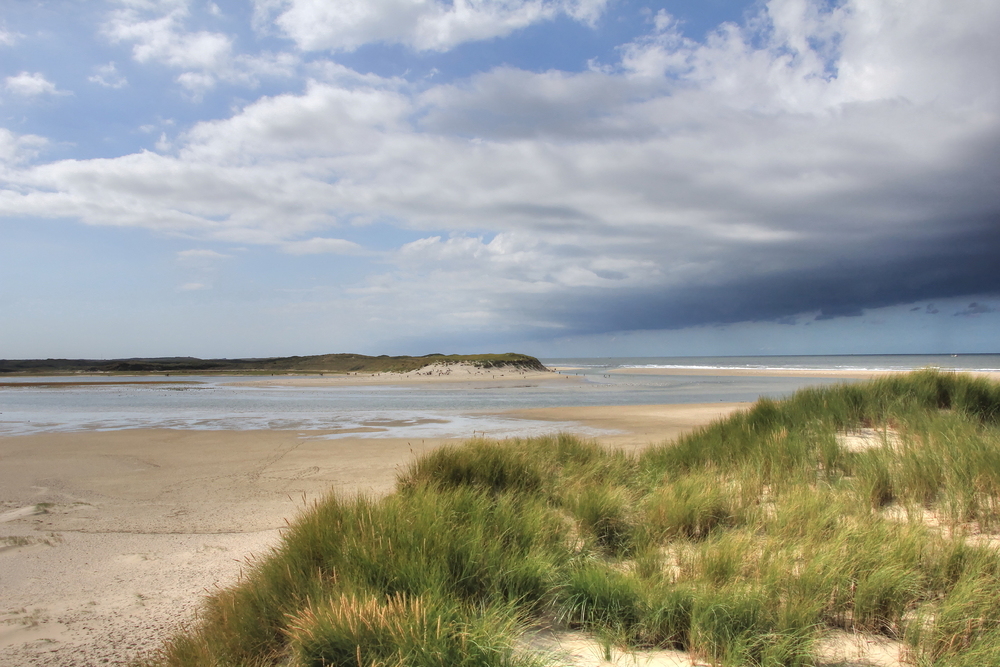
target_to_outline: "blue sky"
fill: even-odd
[[[205,2],[199,0],[15,1],[0,9],[0,357],[253,356],[339,352],[410,354],[517,350],[544,356],[999,352],[1000,294],[1000,5],[993,0],[772,0],[768,2],[588,0],[260,0]]]

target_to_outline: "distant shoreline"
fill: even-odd
[[[525,370],[544,371],[545,368],[537,358],[518,353],[457,355],[430,354],[417,357],[409,356],[373,356],[345,353],[320,355],[259,358],[221,359],[202,359],[190,357],[137,358],[104,360],[84,359],[48,359],[0,360],[0,376],[54,376],[162,374],[166,375],[231,374],[247,375],[384,373],[388,372],[405,373],[438,366],[469,365],[481,369],[515,368]]]
[[[913,369],[772,368],[696,367],[628,367],[610,368],[599,371],[581,366],[540,366],[542,370],[512,366],[478,367],[472,364],[451,363],[430,365],[406,372],[331,372],[327,371],[247,372],[232,371],[220,372],[159,373],[155,372],[111,373],[78,373],[67,375],[10,374],[0,377],[0,388],[32,387],[67,388],[84,386],[184,384],[196,382],[198,377],[231,381],[225,383],[237,386],[282,387],[381,386],[435,384],[456,384],[476,386],[486,383],[505,385],[523,381],[544,382],[584,381],[587,374],[662,376],[757,377],[803,377],[857,379],[869,379],[913,372]],[[969,374],[1000,381],[1000,370],[942,369],[940,372]]]
[[[89,386],[140,385],[178,385],[199,383],[198,378],[210,378],[228,385],[254,387],[323,387],[378,386],[440,384],[456,384],[478,386],[485,384],[507,386],[513,383],[583,381],[579,377],[559,374],[542,366],[540,370],[512,365],[482,367],[467,363],[434,364],[406,372],[331,372],[237,373],[154,373],[103,375],[90,374],[64,375],[18,375],[16,380],[0,376],[0,388],[16,388],[23,387],[59,389]]]
[[[711,368],[699,367],[695,368],[673,367],[641,367],[631,368],[620,368],[608,369],[605,373],[616,374],[678,376],[718,376],[785,377],[804,377],[858,379],[868,379],[914,372],[915,369],[838,369],[772,368]],[[941,372],[951,372],[986,377],[993,380],[1000,380],[1000,371],[992,370],[941,369]]]

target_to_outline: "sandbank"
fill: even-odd
[[[468,364],[431,365],[418,370],[402,373],[387,372],[379,373],[281,373],[270,375],[249,375],[232,373],[178,374],[144,373],[137,375],[98,375],[78,374],[71,376],[17,376],[0,380],[0,388],[26,387],[56,389],[89,386],[103,387],[117,385],[184,385],[202,383],[207,378],[223,384],[244,387],[320,387],[453,385],[457,388],[510,388],[524,386],[540,386],[550,383],[565,386],[567,381],[582,382],[584,378],[574,375],[562,375],[554,370],[526,370],[514,367],[481,368]]]
[[[254,378],[241,378],[232,382],[233,386],[286,387],[374,386],[399,385],[452,384],[480,388],[492,386],[509,388],[513,386],[538,386],[545,383],[566,383],[567,379],[581,381],[580,377],[561,375],[553,371],[524,370],[512,367],[492,368],[481,368],[468,364],[431,365],[418,370],[402,373],[379,373],[315,374],[307,376],[274,376]]]
[[[397,473],[425,451],[461,440],[353,437],[322,439],[322,431],[215,431],[138,429],[106,432],[52,433],[0,438],[0,599],[4,600],[0,630],[0,665],[123,665],[156,649],[164,638],[192,619],[206,592],[236,582],[248,559],[265,555],[280,541],[280,530],[308,504],[329,492],[383,494],[392,491]],[[569,422],[618,432],[599,439],[606,445],[632,448],[668,439],[740,407],[736,404],[548,408],[507,413],[512,418]]]

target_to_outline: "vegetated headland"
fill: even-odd
[[[959,374],[922,371],[855,384],[805,389],[782,401],[760,399],[752,408],[632,456],[566,435],[509,441],[474,440],[428,453],[399,475],[395,493],[382,497],[332,495],[311,507],[291,525],[273,552],[249,563],[239,584],[211,594],[196,625],[169,640],[152,665],[334,665],[535,666],[552,662],[533,639],[552,631],[595,636],[608,657],[617,651],[672,651],[700,664],[786,667],[869,663],[830,658],[831,646],[860,636],[897,647],[898,664],[947,667],[1000,665],[1000,384]]]
[[[357,354],[344,354],[238,359],[200,359],[192,357],[141,358],[105,360],[73,359],[0,360],[0,374],[13,375],[133,374],[140,373],[207,374],[264,374],[287,373],[305,374],[328,373],[401,373],[419,370],[428,366],[463,364],[483,369],[498,368],[545,371],[545,367],[534,357],[515,353],[461,355],[430,354],[422,356],[369,356]]]

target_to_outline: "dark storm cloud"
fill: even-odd
[[[934,243],[907,248],[908,253],[884,260],[866,253],[855,257],[816,257],[816,267],[752,277],[734,276],[725,282],[712,285],[689,284],[680,287],[629,291],[608,289],[575,291],[569,298],[542,299],[531,305],[538,318],[546,314],[574,334],[637,330],[675,329],[691,326],[757,321],[787,322],[797,314],[818,312],[817,320],[856,316],[869,309],[909,303],[926,299],[943,299],[969,294],[1000,294],[1000,215],[989,219],[960,235],[935,239]],[[992,312],[989,306],[974,302],[956,316]],[[927,305],[926,313],[938,313],[931,303]]]

